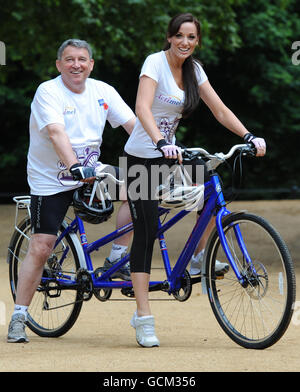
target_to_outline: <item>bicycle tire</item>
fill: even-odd
[[[226,334],[235,342],[245,348],[254,349],[264,349],[273,345],[283,336],[291,321],[296,293],[296,284],[293,263],[286,245],[277,231],[263,218],[252,214],[241,212],[226,216],[222,222],[223,230],[235,261],[241,274],[246,275],[244,288],[236,277],[232,267],[222,280],[214,275],[216,260],[228,262],[216,228],[213,232],[208,243],[206,257],[206,282],[209,301],[216,319]],[[238,227],[241,231],[244,243],[253,263],[256,272],[247,264],[238,244],[234,229]]]
[[[79,291],[73,290],[63,290],[59,293],[57,289],[57,297],[50,297],[46,295],[41,282],[28,308],[28,316],[27,325],[33,332],[42,337],[58,337],[63,335],[72,328],[79,315],[82,305],[82,298]],[[15,230],[11,239],[8,251],[9,275],[11,291],[14,301],[16,297],[16,290],[18,279],[18,273],[20,264],[27,253],[30,235],[31,223],[29,218],[25,218],[18,226],[18,230]],[[60,251],[69,247],[69,251],[60,268],[75,276],[76,272],[80,267],[79,260],[73,240],[70,235],[66,235],[62,241],[57,246],[47,261],[45,265],[43,274],[49,276],[57,274],[58,265],[55,260]],[[61,230],[64,230],[62,225]]]

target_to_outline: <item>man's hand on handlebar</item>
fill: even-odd
[[[86,182],[90,183],[94,181],[96,177],[95,169],[92,167],[85,167],[78,163],[76,163],[70,167],[70,172],[74,181],[77,181]]]

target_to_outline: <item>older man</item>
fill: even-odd
[[[84,182],[95,175],[95,164],[99,158],[103,132],[107,119],[113,128],[121,125],[130,134],[135,123],[135,115],[122,99],[115,89],[104,82],[89,78],[94,66],[91,48],[85,40],[69,39],[62,44],[58,51],[56,66],[61,75],[43,83],[38,87],[31,106],[30,127],[30,143],[28,155],[28,181],[31,192],[31,209],[32,233],[28,252],[20,268],[14,312],[9,327],[7,342],[28,342],[25,327],[27,309],[40,282],[44,265],[54,247],[56,236],[68,208],[72,201],[74,191]],[[117,227],[131,220],[127,203],[123,203],[118,213]],[[123,279],[130,279],[129,268],[125,266],[121,272]],[[121,250],[126,249],[128,238],[124,237],[118,245]]]

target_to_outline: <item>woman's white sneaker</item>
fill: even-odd
[[[204,254],[204,248],[202,251],[197,254],[197,256],[192,255],[191,261],[190,270],[189,272],[191,276],[195,275],[199,275],[201,272],[203,262]],[[215,266],[215,271],[216,275],[223,275],[229,271],[229,264],[221,262],[217,260],[216,259]]]
[[[160,343],[158,339],[155,334],[155,323],[153,315],[138,317],[136,313],[137,312],[135,312],[130,322],[131,326],[136,329],[136,339],[138,344],[143,347],[155,347],[160,345]]]

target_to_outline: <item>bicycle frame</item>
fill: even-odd
[[[159,207],[159,217],[157,237],[158,240],[166,274],[166,281],[150,281],[149,286],[149,291],[156,287],[163,288],[170,293],[176,290],[180,289],[181,279],[202,235],[211,219],[215,214],[216,218],[216,225],[222,246],[232,268],[235,273],[238,280],[242,285],[244,280],[240,273],[232,255],[228,244],[222,229],[222,218],[231,212],[227,210],[218,175],[212,174],[210,180],[205,184],[204,207],[177,261],[172,270],[169,258],[164,233],[173,226],[191,211],[182,210],[164,224],[161,223],[160,217],[170,211]],[[91,258],[91,253],[134,229],[132,223],[118,229],[102,238],[90,243],[88,243],[83,222],[80,218],[76,217],[60,235],[57,240],[55,247],[67,234],[79,232],[80,240],[84,257],[84,261],[81,260],[81,265],[85,265],[86,269],[91,275],[94,288],[101,289],[103,288],[112,289],[132,288],[132,281],[111,281],[110,278],[119,268],[129,261],[130,255],[128,254],[99,277],[95,276]],[[239,228],[235,227],[235,233],[238,239],[238,242],[247,262],[252,264],[245,245]],[[58,278],[58,283],[68,285],[66,286],[76,285],[76,281],[72,281],[69,276],[68,279]],[[65,253],[60,261],[62,263]]]

